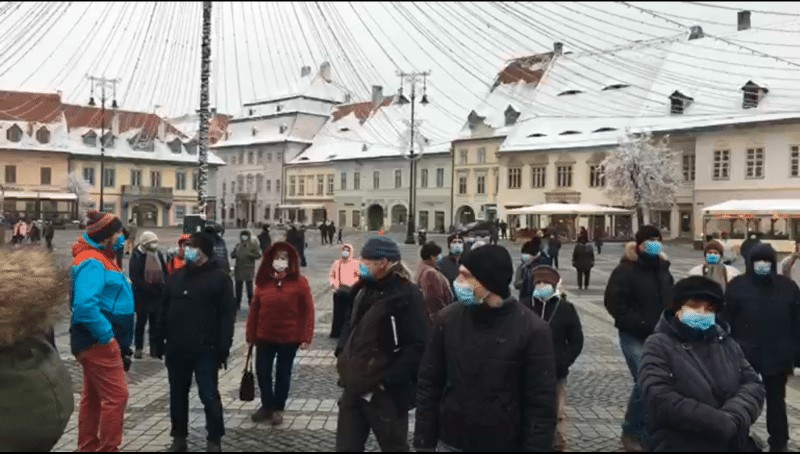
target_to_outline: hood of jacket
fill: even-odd
[[[300,272],[300,257],[298,251],[289,243],[285,241],[279,241],[271,244],[269,248],[263,253],[261,263],[257,274],[256,281],[256,285],[262,285],[273,279],[275,272],[272,262],[272,258],[275,253],[279,251],[286,251],[288,254],[288,267],[286,271],[286,279],[292,279],[297,277]]]
[[[116,256],[112,250],[107,250],[103,248],[97,243],[92,240],[84,233],[72,246],[72,257],[75,258],[81,253],[88,250],[97,250],[107,257],[113,260]]]
[[[50,329],[55,319],[65,314],[68,307],[68,289],[70,288],[68,272],[57,268],[53,263],[51,255],[47,252],[29,248],[12,251],[8,250],[0,250],[0,321],[0,348],[13,345],[32,336],[45,333]]]
[[[353,246],[354,245],[347,243],[343,243],[340,249],[340,253],[344,248],[349,248],[350,252],[350,253],[349,257],[345,260],[345,262],[356,261],[355,257],[356,251]],[[341,255],[340,255],[338,260],[342,260]]]
[[[772,246],[768,243],[756,243],[749,252],[749,258],[746,262],[746,274],[753,276],[754,274],[753,266],[755,261],[766,260],[772,264],[771,274],[774,276],[778,273],[777,264],[777,255]]]
[[[725,322],[718,318],[715,326],[708,330],[704,331],[692,328],[686,325],[678,319],[674,311],[668,309],[663,312],[654,332],[666,334],[684,343],[689,342],[710,341],[714,339],[722,340],[730,335],[730,328]]]
[[[632,241],[625,244],[624,248],[623,255],[621,262],[637,262],[639,259],[638,248],[635,242]],[[662,251],[659,255],[659,258],[664,261],[668,261],[669,259],[665,252]]]

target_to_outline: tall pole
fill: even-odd
[[[415,71],[411,73],[399,73],[401,80],[407,80],[411,85],[411,116],[410,127],[409,164],[410,175],[409,180],[409,208],[407,228],[407,235],[405,240],[405,244],[414,244],[416,205],[416,174],[417,160],[422,156],[415,153],[416,127],[416,120],[415,116],[416,108],[416,85],[420,79],[426,78],[430,73],[430,71],[420,72]],[[423,97],[421,101],[423,105],[427,104],[427,95],[423,91]],[[402,98],[402,86],[401,88],[401,100]]]
[[[110,79],[102,77],[87,76],[91,82],[91,94],[89,106],[95,107],[94,94],[94,90],[96,86],[100,88],[101,92],[101,126],[100,149],[100,195],[99,208],[102,212],[104,205],[105,150],[105,132],[106,128],[105,115],[105,107],[107,99],[106,90],[108,87],[112,88],[113,98],[111,108],[117,108],[116,93],[116,85],[120,79]]]
[[[203,1],[203,7],[201,69],[200,104],[199,113],[199,139],[198,204],[198,212],[202,215],[207,215],[208,167],[208,151],[209,139],[208,134],[209,124],[209,80],[210,74],[211,42],[211,23],[212,1]]]

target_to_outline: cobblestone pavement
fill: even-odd
[[[316,335],[311,348],[298,354],[284,423],[278,427],[254,424],[248,419],[258,404],[238,402],[238,389],[244,360],[243,317],[237,324],[234,348],[228,370],[221,372],[220,389],[225,410],[227,436],[222,440],[226,451],[332,451],[334,447],[338,396],[332,341],[327,337],[330,327],[332,303],[326,277],[330,265],[338,256],[338,248],[319,245],[318,237],[311,233],[307,253],[309,267],[303,270],[311,283],[317,310]],[[621,245],[608,244],[597,258],[597,267],[593,270],[591,290],[575,290],[575,272],[568,266],[572,247],[567,244],[561,253],[565,285],[581,316],[585,337],[585,346],[582,354],[571,370],[568,385],[568,405],[569,443],[571,451],[620,451],[620,425],[632,383],[618,346],[616,332],[602,304],[602,291],[609,274],[620,258]],[[135,362],[129,375],[130,397],[126,418],[123,450],[128,451],[164,451],[170,442],[166,369],[160,361],[144,359]],[[194,388],[191,397],[189,450],[202,451],[205,445],[204,413]],[[668,247],[676,278],[682,277],[701,258],[699,253],[677,245]],[[80,398],[81,370],[69,353],[66,325],[59,326],[58,343],[72,373],[76,402]],[[792,380],[787,396],[793,438],[800,441],[800,393],[797,382]],[[56,449],[61,452],[76,450],[76,411]],[[56,245],[58,260],[68,263],[68,244],[75,232],[59,233]],[[180,233],[174,230],[158,230],[162,247],[172,246]],[[417,246],[402,245],[403,256],[410,265],[417,262]],[[759,438],[766,440],[764,415],[754,429]],[[239,231],[232,230],[225,236],[232,248]],[[347,238],[359,248],[365,238],[362,234]],[[367,451],[378,451],[372,436],[367,447]],[[519,246],[511,246],[515,262],[519,260]],[[444,243],[443,236],[429,236],[435,241]],[[393,235],[402,242],[403,235]],[[413,430],[413,416],[410,425]]]

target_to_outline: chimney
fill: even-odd
[[[384,98],[383,93],[383,87],[378,85],[373,85],[372,90],[372,102],[375,106],[380,105],[383,101]]]
[[[704,37],[704,32],[701,26],[697,25],[695,25],[690,27],[690,35],[688,39],[691,40],[702,38]]]
[[[159,119],[158,128],[157,132],[159,140],[164,141],[166,140],[166,123],[163,119]]]
[[[751,28],[751,12],[747,10],[737,12],[737,31],[747,30]]]
[[[350,93],[346,93],[344,97],[344,103],[347,104],[351,103],[352,101],[352,97]]]
[[[212,118],[216,117],[217,113],[217,109],[216,107],[212,107],[211,109],[210,107],[210,113]]]
[[[559,56],[562,55],[563,51],[563,43],[561,42],[554,42],[553,47],[553,52],[555,56]]]
[[[331,66],[329,62],[323,62],[320,66],[319,73],[320,77],[327,82],[332,82],[332,77]]]
[[[110,112],[111,118],[111,128],[112,134],[117,137],[120,133],[120,127],[119,116],[112,111]]]
[[[305,77],[310,75],[311,73],[311,67],[307,66],[302,66],[301,69],[301,77]]]

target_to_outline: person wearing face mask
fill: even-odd
[[[556,425],[557,403],[556,366],[551,333],[547,323],[511,296],[509,287],[513,272],[511,257],[505,248],[487,244],[466,256],[454,286],[458,302],[445,307],[436,317],[420,368],[414,441],[416,451],[469,452],[543,452],[552,450]]]
[[[671,294],[674,280],[669,270],[670,263],[663,252],[662,239],[659,229],[651,225],[644,225],[635,234],[635,244],[612,272],[605,290],[604,301],[605,307],[614,320],[619,333],[620,346],[633,380],[634,384],[622,427],[621,441],[626,452],[640,452],[647,447],[647,430],[645,418],[645,410],[637,380],[644,342],[652,334],[663,311],[671,303]]]
[[[724,291],[727,285],[732,279],[740,274],[737,269],[729,265],[724,264],[724,247],[720,242],[711,240],[705,246],[704,251],[705,259],[704,263],[693,268],[689,271],[689,275],[696,276],[704,276],[718,283]]]
[[[285,242],[276,242],[265,253],[258,271],[256,292],[247,321],[246,338],[248,345],[256,347],[256,372],[262,400],[261,406],[250,418],[255,422],[269,421],[274,426],[282,424],[286,401],[290,389],[292,368],[298,348],[305,350],[311,343],[314,335],[315,311],[309,283],[300,273],[300,257],[294,247]],[[276,371],[273,388],[273,367]]]
[[[240,241],[234,248],[231,254],[231,258],[235,259],[234,271],[235,287],[235,302],[237,310],[241,309],[241,301],[243,294],[243,286],[247,288],[248,306],[253,298],[253,281],[255,274],[256,261],[260,258],[262,254],[257,244],[251,240],[251,235],[249,231],[245,230],[240,233]]]
[[[787,376],[792,375],[795,362],[795,352],[800,349],[800,290],[794,280],[778,274],[775,250],[767,242],[753,245],[748,255],[746,273],[737,277],[729,283],[726,292],[726,305],[723,312],[724,319],[731,325],[731,333],[742,348],[748,361],[762,377],[767,392],[767,427],[769,438],[770,451],[786,451],[789,435],[785,400]]]
[[[152,346],[153,326],[156,322],[158,307],[162,298],[167,278],[167,265],[164,256],[158,249],[158,237],[153,232],[147,231],[141,234],[140,242],[134,250],[129,262],[129,276],[133,284],[133,288],[136,313],[136,318],[134,342],[135,346],[134,359],[141,359],[143,355],[144,337],[145,328],[149,320],[151,342]]]
[[[528,307],[548,324],[552,333],[558,391],[558,417],[553,448],[554,452],[563,452],[567,449],[566,400],[566,384],[570,366],[576,361],[582,350],[584,339],[580,319],[575,308],[558,289],[562,279],[555,268],[544,265],[533,268],[532,277],[535,286],[531,296],[521,300],[522,304]]]
[[[639,375],[639,380],[651,430],[650,450],[654,452],[735,452],[760,451],[749,436],[750,429],[762,411],[766,392],[764,386],[737,343],[730,335],[727,324],[716,318],[724,304],[724,294],[719,284],[703,276],[690,276],[676,283],[673,289],[670,307],[664,311],[654,333],[645,343]]]
[[[167,266],[168,275],[172,275],[176,271],[186,266],[185,253],[185,246],[191,238],[191,234],[184,234],[179,237],[178,243],[178,249],[175,253],[169,260]]]
[[[122,223],[116,215],[91,210],[87,214],[87,230],[72,247],[72,316],[70,329],[71,349],[82,367],[84,379],[78,418],[78,450],[84,452],[109,452],[118,451],[122,443],[123,423],[128,396],[128,390],[125,371],[129,364],[134,330],[134,297],[130,282],[115,261],[115,254],[124,250],[125,240]]]
[[[415,281],[419,287],[425,299],[428,316],[431,321],[438,312],[453,301],[454,297],[451,287],[447,279],[439,270],[436,265],[438,258],[442,251],[441,247],[432,242],[427,242],[420,250],[420,256],[421,260],[417,267]]]
[[[351,317],[346,321],[336,351],[339,381],[343,389],[339,406],[336,439],[336,452],[363,452],[371,430],[383,452],[408,452],[408,411],[414,407],[418,372],[428,333],[428,322],[423,295],[417,286],[412,283],[410,273],[402,262],[399,248],[396,242],[385,236],[369,238],[361,250],[360,279],[353,289],[354,301]]]
[[[219,392],[218,370],[226,366],[233,339],[235,314],[231,280],[219,265],[214,248],[215,236],[204,232],[193,233],[184,247],[184,255],[187,265],[169,277],[151,346],[158,358],[165,356],[170,390],[169,394],[172,444],[169,448],[169,452],[186,452],[189,420],[189,395],[193,374],[197,383],[199,397],[204,407],[206,417],[207,439],[207,452],[221,452],[221,439],[225,434],[223,408]]]
[[[451,285],[458,276],[459,264],[465,252],[464,238],[458,233],[454,233],[447,237],[448,250],[448,254],[440,259],[438,262],[438,267],[441,272],[448,280]]]
[[[214,258],[216,263],[222,268],[226,275],[230,275],[231,272],[230,265],[228,258],[228,250],[224,238],[225,229],[222,225],[214,221],[207,221],[204,230],[206,233],[210,234],[213,240]]]
[[[541,249],[541,237],[535,236],[523,245],[521,252],[521,262],[514,274],[514,287],[519,290],[519,299],[521,300],[530,296],[533,289],[533,283],[531,279],[531,273],[534,268],[541,265],[551,265],[552,263],[546,255],[542,254]]]
[[[334,261],[329,271],[329,282],[333,291],[333,315],[331,327],[330,338],[339,338],[348,312],[352,301],[351,290],[359,278],[359,261],[353,258],[353,247],[349,244],[344,244],[341,248],[341,258]]]

